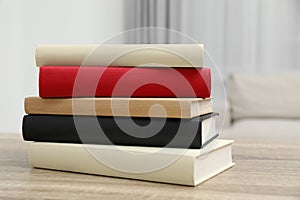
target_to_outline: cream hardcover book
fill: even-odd
[[[108,176],[125,178],[152,181],[192,186],[196,186],[229,168],[233,166],[231,148],[232,140],[216,140],[200,150],[191,149],[187,149],[181,156],[177,156],[182,149],[166,148],[161,152],[157,153],[158,148],[150,147],[121,146],[99,145],[68,144],[64,143],[52,143],[30,142],[29,147],[29,160],[32,166],[38,168],[51,169],[65,171]],[[118,165],[118,169],[105,164],[97,159],[92,152],[97,153],[104,158],[109,158],[111,162]],[[135,169],[135,167],[149,169],[149,166],[159,166],[160,164],[163,166],[154,171],[136,172],[119,169]],[[176,158],[173,162],[165,162],[173,160],[171,159]],[[141,155],[136,158],[135,155]],[[155,154],[150,153],[156,152]]]
[[[162,67],[203,67],[203,44],[110,44],[95,44],[93,45],[39,45],[36,49],[35,57],[37,66],[82,66],[80,65],[89,66],[134,66],[147,67],[151,66]]]

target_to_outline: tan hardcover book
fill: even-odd
[[[180,149],[166,149],[162,152],[157,152],[159,148],[149,147],[119,146],[103,145],[89,145],[77,144],[55,143],[30,142],[28,155],[32,167],[91,174],[151,181],[178,184],[192,186],[196,186],[229,168],[233,166],[231,148],[232,140],[216,140],[215,142],[201,150],[189,149],[182,154]]]
[[[93,45],[39,45],[36,49],[35,57],[37,66],[79,66],[83,65],[88,66],[137,66],[144,67],[150,66],[167,67],[165,66],[174,67],[203,67],[203,44],[125,44],[113,45],[103,44],[99,45],[95,44]]]
[[[86,115],[109,116],[121,116],[144,117],[157,117],[180,118],[191,118],[213,112],[212,103],[212,99],[192,98],[51,98],[27,97],[25,100],[25,112],[28,114],[42,114],[65,115]]]

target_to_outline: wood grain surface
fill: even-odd
[[[20,135],[12,134],[0,134],[0,199],[70,199],[138,199],[218,199],[222,200],[235,199],[260,199],[267,200],[271,199],[278,200],[300,199],[300,142],[295,141],[292,143],[264,143],[252,141],[238,141],[233,146],[233,158],[236,166],[225,172],[211,179],[197,187],[190,187],[123,179],[56,171],[36,169],[31,169],[27,159],[27,145],[22,140]]]

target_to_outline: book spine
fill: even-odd
[[[157,117],[180,118],[191,118],[202,114],[206,114],[213,111],[212,109],[208,109],[203,112],[198,112],[198,105],[193,107],[194,115],[191,115],[191,107],[192,101],[185,100],[181,101],[177,99],[175,100],[169,97],[170,101],[157,98],[83,98],[50,98],[28,97],[25,100],[25,112],[28,114],[40,114],[63,115],[86,115],[109,116],[120,116],[143,117]],[[210,99],[201,100],[201,107],[205,107],[206,104],[210,102]],[[153,109],[153,105],[160,105],[162,109]],[[149,113],[152,107],[152,111],[150,115]],[[192,102],[195,104],[200,102]],[[163,108],[165,112],[162,111]]]
[[[70,143],[101,144],[108,145],[112,144],[117,145],[140,146],[161,147],[198,149],[202,147],[202,117],[198,117],[190,119],[162,118],[146,118],[108,117],[76,116],[76,119],[71,116],[39,115],[26,115],[23,119],[23,125],[22,130],[24,140],[28,141]],[[133,127],[131,119],[138,128]],[[152,128],[145,127],[152,124]],[[155,128],[153,128],[154,123]]]
[[[156,66],[169,67],[203,67],[203,44],[128,44],[130,45],[123,44],[121,45],[41,45],[37,47],[35,57],[37,66],[43,66],[48,65],[59,66],[63,65],[70,66],[76,65],[95,66],[105,66],[109,65],[116,66],[139,66],[143,67],[145,64],[152,63]]]
[[[91,153],[87,151],[85,146],[81,145],[75,145],[51,143],[43,143],[35,142],[29,144],[29,148],[28,155],[30,164],[34,167],[39,168],[50,169],[64,171],[76,172],[100,175],[133,179],[177,184],[184,185],[195,186],[194,173],[194,157],[187,156],[183,155],[170,165],[150,173],[131,173],[119,171],[107,166],[96,159]],[[141,166],[148,165],[148,162],[143,159],[132,159],[131,157],[130,164]],[[119,156],[119,162],[128,163],[128,157]],[[165,160],[166,155],[160,154],[156,154],[156,159]],[[101,149],[102,154],[110,155],[113,151],[109,150]]]
[[[186,97],[209,98],[211,91],[211,76],[209,68],[156,68],[114,67],[93,67],[65,66],[45,66],[40,67],[39,84],[39,95],[44,98],[55,97],[140,97],[165,97],[169,98],[182,97],[186,98]]]

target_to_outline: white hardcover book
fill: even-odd
[[[149,157],[150,153],[156,152],[160,148],[149,147],[119,146],[115,147],[107,145],[89,145],[77,144],[53,143],[31,142],[29,146],[29,160],[32,166],[38,168],[51,169],[64,171],[85,173],[90,174],[101,175],[134,179],[151,181],[168,183],[192,186],[196,186],[229,168],[233,166],[231,151],[232,140],[220,140],[211,143],[201,150],[197,149],[188,149],[179,157],[173,162],[157,170],[146,172],[137,172],[137,173],[114,169],[114,167],[108,166],[99,161],[91,152],[97,152],[112,159],[110,160],[118,163],[118,169],[127,169],[138,166],[140,169],[154,166],[174,158],[177,153],[183,150],[170,148],[160,153],[156,153]],[[123,151],[137,155],[145,155],[137,157],[122,153]]]
[[[79,66],[83,65],[88,66],[135,66],[146,67],[150,66],[167,67],[165,66],[174,67],[203,67],[203,44],[117,44],[94,44],[92,45],[39,45],[36,49],[35,57],[37,66]]]

